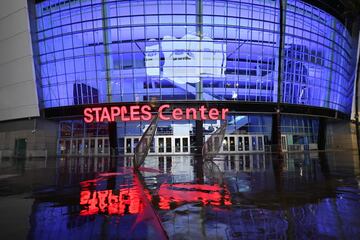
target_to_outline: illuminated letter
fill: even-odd
[[[182,120],[183,116],[183,112],[181,108],[175,108],[172,113],[172,116],[174,120]]]
[[[136,105],[134,106],[130,106],[130,120],[135,121],[139,121],[140,119],[140,106]]]
[[[127,117],[126,116],[127,112],[127,108],[124,106],[122,106],[121,109],[121,115],[122,121],[128,121],[131,120]]]
[[[191,120],[190,115],[192,111],[192,114],[193,118],[191,119],[196,120],[197,118],[196,113],[196,109],[194,108],[187,108],[186,111],[186,120]]]
[[[169,108],[170,106],[169,104],[165,104],[161,106],[160,105],[158,112],[159,110],[159,116],[161,120],[170,120],[170,117],[167,117],[163,115],[163,111],[165,108]]]
[[[208,114],[210,119],[213,120],[217,120],[219,116],[219,112],[218,109],[214,108],[212,108],[210,109]]]
[[[104,107],[101,115],[100,122],[105,122],[105,119],[107,122],[111,121],[111,118],[107,107]]]
[[[207,120],[207,117],[205,115],[206,108],[203,104],[199,109],[200,113],[200,119],[203,120]]]
[[[223,109],[222,110],[222,120],[225,120],[226,116],[226,115],[229,111],[229,109],[227,108]]]
[[[118,107],[111,107],[111,121],[114,121],[112,122],[116,121],[116,117],[120,116],[121,112],[121,109]]]
[[[100,120],[100,111],[103,109],[100,107],[96,108],[91,109],[95,112],[95,116],[96,122],[99,122]]]
[[[92,114],[92,109],[90,108],[85,108],[84,111],[84,121],[85,123],[89,123],[93,122],[94,118]]]
[[[152,117],[151,112],[151,107],[147,105],[145,105],[141,107],[141,112],[142,116],[141,117],[142,120],[147,121],[151,120]]]

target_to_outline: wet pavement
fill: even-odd
[[[2,159],[0,163],[0,239],[189,239],[358,239],[360,235],[360,179],[359,158],[355,152],[330,152],[324,153],[308,153],[286,154],[281,158],[268,154],[228,155],[218,156],[212,161],[205,161],[201,157],[189,156],[148,156],[143,167],[138,171],[133,170],[131,157],[121,157],[114,159],[104,157],[98,158],[80,157],[52,159]]]

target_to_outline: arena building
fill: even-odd
[[[226,120],[228,125],[222,152],[227,153],[267,152],[280,145],[283,151],[302,151],[323,149],[327,146],[341,145],[350,148],[355,143],[341,140],[344,129],[349,132],[355,86],[358,43],[358,28],[345,13],[345,6],[339,1],[315,0],[123,0],[17,0],[0,2],[0,156],[86,155],[131,154],[153,116],[160,113],[160,120],[150,154],[188,154],[198,149],[202,142]]]

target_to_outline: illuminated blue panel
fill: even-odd
[[[203,0],[202,26],[198,25],[196,4],[196,0],[148,1],[123,1],[75,0],[68,1],[48,0],[37,4],[36,8],[41,67],[41,77],[44,108],[91,103],[95,103],[161,100],[185,100],[196,99],[198,84],[202,84],[202,99],[207,100],[229,100],[263,102],[276,102],[277,96],[279,29],[279,2],[270,0],[218,1]],[[300,1],[289,1],[287,5],[284,54],[284,68],[282,102],[289,103],[325,107],[349,113],[351,105],[353,84],[354,62],[351,37],[346,29],[337,19],[320,9]],[[87,92],[77,92],[73,89],[82,89]],[[78,99],[83,95],[87,100]]]
[[[300,104],[330,108],[348,113],[351,111],[351,106],[353,90],[354,72],[354,64],[353,51],[351,43],[351,37],[346,29],[337,19],[320,9],[300,1],[288,1],[286,17],[285,54],[284,65],[283,101],[287,103]]]

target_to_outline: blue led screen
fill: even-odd
[[[168,1],[156,0],[126,1],[98,0],[48,0],[36,4],[37,37],[41,72],[42,103],[45,108],[91,103],[122,102],[161,100],[184,100],[189,99],[277,102],[280,29],[279,18],[279,2],[270,0],[215,1],[175,0]],[[287,1],[283,66],[282,101],[286,103],[310,105],[329,108],[349,113],[351,107],[354,73],[354,65],[352,39],[345,27],[337,19],[320,9],[300,1]]]

